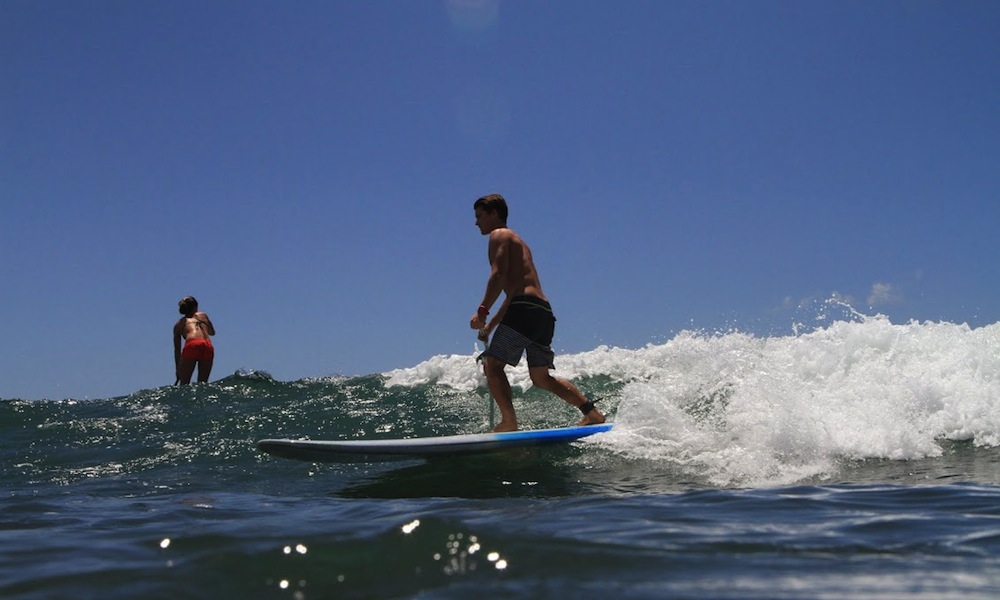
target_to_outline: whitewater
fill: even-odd
[[[714,333],[683,331],[665,343],[634,349],[603,347],[557,358],[557,373],[572,380],[606,379],[621,385],[612,397],[602,399],[605,409],[612,407],[615,429],[594,442],[623,457],[681,468],[715,485],[760,487],[789,484],[800,480],[834,478],[846,464],[873,459],[903,461],[941,456],[948,442],[970,442],[979,447],[997,447],[1000,437],[1000,323],[974,329],[967,325],[942,322],[891,323],[885,316],[855,316],[803,334],[763,337],[738,332]],[[389,386],[440,385],[471,394],[486,382],[472,355],[437,356],[418,365],[386,373]],[[525,392],[532,387],[526,367],[508,369],[512,385]],[[536,420],[552,406],[537,401],[519,408]]]

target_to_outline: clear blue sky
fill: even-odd
[[[0,398],[105,398],[174,382],[171,334],[178,298],[195,294],[217,325],[215,380],[242,368],[268,371],[278,379],[366,374],[410,366],[438,354],[471,353],[474,339],[467,322],[481,299],[487,272],[485,240],[474,226],[472,202],[482,194],[502,192],[511,206],[510,225],[529,241],[558,317],[556,351],[585,352],[602,344],[636,348],[693,328],[790,333],[799,303],[837,296],[895,321],[944,320],[978,326],[1000,321],[1000,3],[992,1],[517,1],[95,1],[5,0],[0,3],[0,304],[5,318],[0,356]]]

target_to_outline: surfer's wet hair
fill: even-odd
[[[192,296],[187,296],[178,301],[179,313],[189,317],[193,316],[197,312],[198,306],[197,300]]]
[[[481,208],[486,211],[496,213],[505,224],[508,216],[508,208],[505,200],[501,194],[490,194],[477,199],[474,205],[474,209]]]

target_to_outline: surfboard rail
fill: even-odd
[[[264,439],[257,442],[258,450],[278,457],[315,462],[371,462],[481,453],[521,447],[569,443],[591,435],[611,430],[613,424],[603,424],[495,433],[466,434],[432,437],[423,437],[403,439],[355,440]]]

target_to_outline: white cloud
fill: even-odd
[[[888,283],[877,282],[872,285],[871,290],[868,295],[867,302],[869,306],[875,306],[893,303],[899,300],[899,297],[892,285]]]

